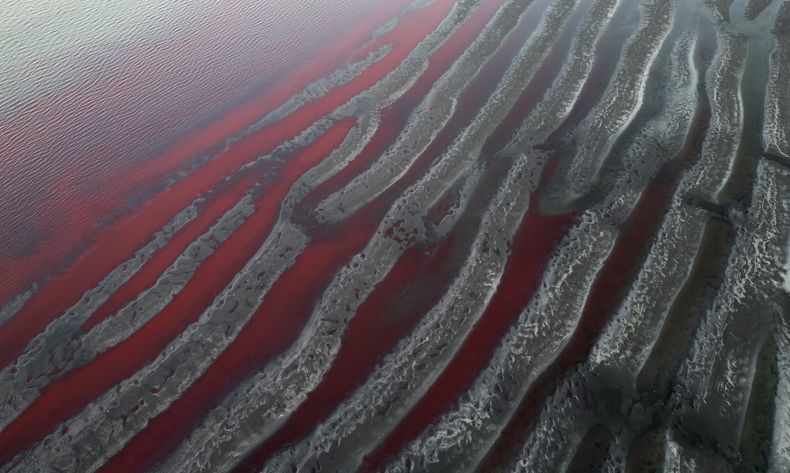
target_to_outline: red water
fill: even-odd
[[[132,374],[152,359],[173,339],[198,318],[201,313],[242,268],[249,258],[263,242],[276,220],[281,200],[295,180],[340,144],[355,121],[347,119],[285,165],[279,177],[255,202],[256,212],[221,246],[208,258],[185,287],[157,316],[127,339],[100,355],[91,364],[73,371],[46,387],[39,398],[0,434],[0,462],[8,461],[18,452],[30,447],[33,442],[54,431],[57,425],[79,412],[84,405]]]
[[[132,160],[118,160],[116,156],[124,155],[117,142],[109,143],[94,138],[95,150],[79,149],[73,152],[76,163],[63,160],[43,160],[42,166],[58,165],[70,167],[40,171],[50,173],[52,177],[39,177],[29,158],[30,150],[53,150],[38,127],[54,127],[72,133],[94,126],[90,112],[90,106],[108,110],[108,100],[132,85],[98,84],[99,90],[79,84],[58,92],[50,101],[38,97],[40,111],[29,109],[31,125],[19,120],[5,124],[21,128],[2,133],[19,140],[18,148],[12,140],[4,157],[10,167],[26,174],[24,179],[35,180],[47,179],[58,192],[51,196],[19,182],[5,181],[14,198],[0,203],[15,204],[13,208],[0,207],[7,219],[18,224],[35,218],[35,232],[27,237],[34,246],[20,253],[0,247],[0,300],[6,299],[58,267],[74,245],[115,238],[110,228],[96,235],[96,223],[125,205],[127,198],[163,179],[229,137],[239,134],[252,122],[278,106],[309,83],[340,67],[353,55],[370,44],[370,33],[409,3],[405,0],[387,2],[375,9],[362,9],[353,2],[337,2],[350,10],[327,16],[313,11],[313,20],[293,20],[301,29],[292,33],[308,39],[295,42],[304,46],[294,49],[294,42],[282,44],[277,48],[264,47],[257,67],[272,67],[272,57],[293,55],[290,66],[276,74],[270,70],[272,85],[252,91],[245,97],[233,96],[230,90],[223,99],[239,104],[232,108],[216,103],[187,102],[188,106],[202,105],[202,110],[162,110],[160,114],[172,122],[175,112],[190,117],[198,113],[204,126],[168,137],[165,133],[173,130],[166,124],[160,124],[156,131],[161,137],[123,137],[133,144],[168,141],[161,151]],[[146,48],[144,44],[135,46],[133,58],[143,64],[138,68],[148,74],[134,79],[150,90],[129,92],[130,107],[140,107],[139,97],[156,96],[158,87],[169,94],[191,90],[186,84],[171,92],[166,77],[150,81],[149,73],[156,78],[156,69],[150,64],[168,64],[185,51],[190,51],[187,37],[179,38],[177,30],[172,41],[181,47]],[[231,28],[244,18],[234,17],[231,10],[231,18],[220,15],[215,21],[217,28]],[[311,28],[326,20],[318,30],[325,28],[334,33],[331,41],[321,43]],[[119,133],[130,133],[129,125],[137,121],[112,117]],[[130,81],[126,68],[134,65],[124,63],[124,68],[108,81]],[[89,192],[74,187],[87,179],[92,183]],[[0,242],[18,238],[12,233],[0,233]],[[181,34],[193,33],[194,26],[185,25]],[[206,82],[210,92],[217,93],[217,85]],[[127,219],[119,221],[115,218],[115,226],[125,225]],[[59,133],[54,139],[68,142]],[[18,229],[10,226],[7,231],[14,232]],[[130,228],[139,226],[131,221]],[[224,60],[221,55],[213,60]]]
[[[196,197],[212,188],[221,178],[256,156],[266,152],[287,139],[293,138],[310,123],[346,102],[349,98],[370,87],[401,61],[419,39],[400,30],[400,37],[393,31],[393,43],[400,46],[398,55],[394,51],[351,83],[303,107],[274,125],[247,136],[227,149],[218,157],[150,199],[136,212],[102,233],[102,239],[81,254],[79,260],[63,275],[54,280],[38,293],[14,319],[0,328],[0,366],[5,366],[25,345],[37,333],[48,323],[77,301],[80,294],[92,287],[113,268],[129,257],[138,246]],[[448,8],[440,2],[435,4],[432,24],[429,15],[420,15],[425,30],[435,24],[437,13],[441,15],[440,7]],[[247,121],[234,117],[232,124],[235,129]]]
[[[391,434],[370,454],[365,459],[361,472],[374,472],[440,415],[448,410],[461,394],[467,390],[485,367],[502,338],[516,320],[538,286],[544,270],[556,247],[575,216],[571,214],[557,215],[543,215],[537,209],[537,192],[531,201],[529,210],[515,237],[505,272],[490,303],[472,332],[466,339],[458,352],[421,400]],[[548,177],[555,166],[546,168],[544,182]]]
[[[359,212],[340,224],[339,228],[322,228],[292,268],[281,277],[269,292],[262,306],[242,333],[212,366],[208,372],[165,412],[156,418],[105,467],[106,472],[123,465],[124,471],[134,471],[157,460],[178,444],[178,440],[187,434],[208,409],[257,368],[291,344],[299,334],[319,297],[334,275],[371,237],[383,213],[417,175],[413,172],[378,199],[363,212]],[[498,2],[489,1],[431,57],[429,68],[418,82],[388,110],[382,114],[382,130],[401,130],[409,114],[437,78],[449,67],[453,60],[476,35],[474,27],[481,28],[490,16]],[[398,135],[381,131],[349,167],[360,169],[354,163],[376,157],[392,142],[382,138]],[[418,12],[427,31],[436,27],[447,12],[450,2],[433,4],[433,10]],[[391,33],[414,34],[415,23],[403,22],[403,30],[397,28]],[[325,184],[306,199],[308,203],[323,193],[330,193],[335,190]],[[333,187],[342,183],[342,179],[329,180]],[[258,334],[267,334],[264,340]]]
[[[552,364],[538,377],[520,403],[510,421],[479,467],[479,471],[498,471],[509,466],[515,461],[528,431],[533,425],[548,396],[552,394],[558,380],[565,378],[575,366],[584,360],[610,319],[622,303],[646,258],[650,247],[658,232],[685,170],[689,169],[698,161],[710,119],[710,105],[703,94],[684,145],[679,155],[662,165],[643,193],[625,224],[603,268],[596,278],[585,304],[583,312],[570,340]],[[706,59],[697,56],[697,65],[703,76],[707,65],[700,63]],[[705,43],[700,41],[696,52],[698,56]]]
[[[362,386],[377,367],[441,300],[463,267],[482,220],[514,161],[503,152],[513,133],[548,92],[567,57],[573,36],[590,3],[583,0],[516,100],[475,143],[456,176],[450,176],[425,211],[429,235],[423,239],[404,225],[406,220],[382,223],[395,203],[439,162],[492,100],[502,78],[543,17],[550,0],[536,0],[452,96],[455,105],[426,145],[396,177],[382,183],[377,195],[333,223],[319,220],[315,206],[373,167],[402,134],[419,107],[506,2],[436,0],[419,9],[408,9],[411,0],[300,0],[300,6],[284,0],[242,1],[216,8],[175,0],[181,10],[140,18],[131,30],[118,14],[112,40],[90,35],[81,44],[79,24],[59,47],[30,47],[30,83],[13,76],[20,95],[0,104],[0,129],[5,151],[0,157],[0,215],[7,223],[0,231],[0,304],[29,289],[33,295],[14,316],[0,325],[0,370],[15,362],[41,393],[0,431],[0,466],[22,458],[43,439],[71,438],[65,423],[134,376],[199,319],[275,231],[283,200],[298,180],[332,154],[359,124],[367,106],[380,116],[378,128],[359,154],[296,203],[290,220],[308,236],[304,249],[294,248],[294,260],[261,296],[263,301],[215,360],[134,434],[101,468],[101,472],[144,472],[167,458],[218,405],[298,341],[333,281],[374,238],[389,238],[404,247],[357,309],[331,306],[332,314],[346,319],[337,356],[289,417],[235,469],[257,472],[273,455],[304,439]],[[622,44],[632,29],[620,25],[604,32],[582,94],[561,127],[542,145],[548,159],[538,187],[509,247],[504,273],[489,303],[446,367],[415,405],[365,457],[360,471],[375,472],[457,403],[479,377],[502,340],[532,298],[558,246],[580,210],[554,215],[543,213],[540,206],[550,178],[564,169],[567,140],[604,92],[616,66]],[[206,259],[167,305],[128,337],[72,369],[62,371],[25,364],[28,345],[108,275],[131,258],[182,210],[195,203],[199,212],[115,290],[64,339],[77,341],[154,286],[173,263],[247,194],[255,211]],[[626,294],[651,245],[679,181],[695,158],[708,116],[703,109],[682,157],[665,165],[644,192],[592,288],[578,327],[567,347],[528,392],[482,467],[494,469],[511,460],[554,384],[582,360]],[[425,59],[427,68],[411,72],[413,78],[389,106],[365,103],[348,118],[332,114],[390,76],[446,18],[455,18],[471,4],[477,9]],[[389,52],[345,84],[322,91],[275,122],[262,127],[255,123],[313,82],[386,47]],[[433,228],[454,206],[464,203],[457,222],[445,235]],[[53,360],[61,354],[56,335],[49,334],[43,356]],[[621,9],[612,23],[630,21],[636,4]],[[475,179],[469,200],[460,202],[463,179]],[[142,410],[143,398],[121,417],[123,423]],[[30,44],[48,39],[30,25]],[[14,412],[16,399],[0,393]],[[151,394],[169,393],[154,385]],[[25,16],[33,24],[38,12]],[[390,29],[378,29],[398,18]]]

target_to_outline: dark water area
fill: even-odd
[[[0,472],[633,472],[790,471],[790,131],[790,38],[785,31],[790,9],[784,0],[361,0],[116,2],[12,2],[0,11],[0,333]]]

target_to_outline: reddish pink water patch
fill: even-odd
[[[132,374],[152,359],[171,341],[190,325],[242,268],[249,258],[262,244],[276,220],[281,200],[295,180],[338,146],[354,124],[354,119],[347,119],[339,124],[311,146],[288,162],[283,168],[278,179],[266,187],[260,198],[255,201],[256,211],[231,237],[208,258],[185,287],[163,310],[160,314],[124,341],[99,356],[91,363],[68,374],[46,387],[39,398],[0,434],[0,463],[10,460],[13,456],[55,430],[56,426],[79,412],[84,405]]]
[[[413,284],[418,284],[432,266],[441,265],[453,241],[449,238],[438,248],[427,251],[423,248],[414,248],[406,251],[386,277],[357,310],[344,338],[346,340],[322,383],[311,393],[300,407],[277,433],[258,449],[234,471],[258,471],[266,460],[286,444],[296,441],[307,435],[318,422],[327,416],[364,381],[384,355],[390,352],[400,338],[405,335],[440,296],[440,292],[418,304],[406,313],[393,313],[392,302],[398,300]]]
[[[349,84],[304,106],[274,125],[247,136],[232,145],[219,156],[149,200],[135,213],[104,232],[98,243],[83,253],[66,274],[57,278],[35,295],[22,311],[0,329],[0,366],[4,366],[20,353],[26,344],[51,321],[79,299],[80,295],[95,285],[105,274],[131,256],[140,245],[181,209],[188,205],[195,197],[209,191],[219,180],[239,167],[283,142],[296,136],[312,123],[378,81],[402,60],[419,40],[414,38],[414,30],[396,29],[389,33],[399,48]],[[419,21],[425,34],[437,25],[449,8],[451,1],[436,2],[429,12],[418,10]]]
[[[410,184],[419,174],[411,174],[412,180],[404,179],[361,212],[343,222],[336,228],[323,227],[314,235],[315,239],[298,259],[295,265],[280,278],[268,294],[262,306],[245,329],[202,378],[166,411],[151,422],[144,432],[137,436],[107,465],[108,471],[121,467],[133,472],[143,464],[151,464],[175,447],[205,413],[235,386],[295,340],[309,317],[313,305],[339,268],[351,258],[373,234],[378,222],[406,185]],[[406,111],[413,108],[434,82],[426,80],[417,82],[399,101],[399,114],[386,115],[382,129],[400,129],[408,116]],[[431,60],[429,68],[424,75],[435,79],[453,62],[446,50],[440,61]],[[394,133],[384,133],[369,144],[362,155],[372,158],[378,155],[373,150],[384,150],[388,144],[386,137],[395,137]],[[474,38],[477,32],[471,29],[460,29],[454,35],[463,35],[463,40],[450,41],[456,55]],[[447,10],[437,9],[432,12],[432,24],[425,24],[426,31],[436,27]],[[473,24],[481,28],[485,23],[485,13],[492,14],[495,1],[489,0],[489,8],[476,13],[482,17]],[[308,199],[323,192],[330,193],[336,190],[326,185]],[[331,185],[339,185],[341,180],[331,180]],[[387,116],[398,121],[390,125]],[[309,211],[309,204],[300,211]],[[452,5],[448,1],[445,8]]]
[[[343,338],[344,342],[330,369],[321,382],[281,428],[252,453],[234,472],[258,471],[277,451],[303,438],[320,422],[324,420],[365,381],[375,368],[437,303],[447,291],[460,270],[474,240],[484,211],[503,177],[504,169],[497,169],[487,174],[470,200],[476,204],[466,210],[453,231],[440,242],[427,247],[419,246],[407,249],[384,280],[379,283],[357,311]]]
[[[509,260],[499,285],[489,305],[472,332],[464,342],[454,358],[419,402],[400,423],[396,429],[371,453],[365,459],[361,472],[377,472],[388,459],[396,454],[439,416],[448,410],[461,394],[467,390],[485,367],[501,339],[516,320],[536,289],[553,252],[567,231],[568,226],[575,218],[574,214],[554,215],[543,215],[537,210],[537,193],[531,200],[530,209],[515,236]],[[549,175],[553,169],[548,167],[545,174]]]
[[[223,189],[211,196],[208,203],[202,205],[196,218],[175,235],[164,248],[156,252],[147,263],[115,292],[108,299],[81,327],[83,332],[89,331],[132,301],[142,292],[151,287],[162,274],[184,251],[191,243],[218,221],[221,216],[235,205],[251,187],[255,181],[256,175],[250,174],[238,180],[227,190]]]
[[[684,172],[698,161],[709,124],[710,116],[710,104],[703,99],[694,119],[684,147],[676,158],[664,164],[644,191],[623,228],[603,268],[598,275],[591,289],[579,322],[569,342],[551,365],[538,377],[522,400],[517,410],[482,464],[480,471],[496,471],[513,463],[547,398],[551,395],[559,380],[564,379],[570,371],[585,359],[613,314],[617,311],[636,278],[659,231]]]
[[[501,4],[501,0],[485,0],[470,18],[430,56],[428,68],[408,91],[390,106],[382,111],[382,124],[368,146],[350,165],[313,191],[305,201],[307,205],[315,205],[356,176],[369,169],[372,165],[403,130],[412,111],[425,97],[427,93],[460,55],[472,42],[491,18]],[[486,97],[485,89],[476,88],[477,94],[467,92],[460,102],[467,105],[465,114],[454,113],[450,120],[455,120],[454,124],[464,123],[477,109],[473,104],[480,105],[480,101]],[[433,157],[448,146],[451,138],[461,131],[447,124],[439,143],[433,142],[430,149],[421,155],[429,155]],[[404,177],[403,182],[412,182],[417,173],[412,171],[409,176]],[[415,25],[408,23],[409,32],[416,34]],[[433,161],[421,158],[417,160],[429,164]],[[487,90],[494,86],[493,81],[488,81]],[[429,28],[419,32],[425,34],[433,30]],[[438,22],[433,24],[433,28],[438,27]],[[420,170],[425,171],[424,165]]]
[[[202,129],[194,131],[151,159],[118,160],[118,143],[103,144],[103,148],[88,150],[74,168],[54,173],[50,187],[57,190],[54,197],[43,201],[35,194],[17,198],[18,202],[31,202],[35,207],[29,210],[36,216],[38,227],[49,228],[54,218],[57,223],[57,235],[44,232],[45,240],[37,244],[34,252],[0,254],[0,300],[6,299],[46,274],[51,274],[53,267],[62,263],[76,245],[96,244],[104,235],[96,235],[96,226],[126,205],[127,200],[184,167],[202,153],[209,152],[225,139],[243,132],[254,121],[283,103],[309,83],[344,65],[350,56],[372,42],[389,45],[390,40],[403,46],[403,33],[399,38],[390,33],[371,41],[371,32],[405,7],[407,0],[397,0],[373,9],[359,21],[343,27],[343,34],[335,34],[332,41],[326,42],[303,62],[295,63],[285,71],[278,72],[284,78],[251,97],[245,98],[237,107],[206,123]],[[82,112],[94,105],[104,111],[109,108],[106,99],[91,100],[94,89],[82,87],[80,91],[64,91],[48,103],[41,104],[42,110],[51,110],[54,106]],[[88,112],[58,124],[71,131],[89,126],[81,122],[93,118]],[[155,140],[148,136],[123,138],[132,143],[147,143]],[[30,143],[30,147],[47,146],[40,143],[41,134],[37,131],[37,138]],[[398,51],[401,56],[393,58],[387,69],[399,63],[404,51]],[[62,103],[63,96],[81,101],[74,104]],[[29,130],[10,132],[8,136],[24,136]],[[90,192],[81,191],[87,179],[92,183]],[[175,120],[173,109],[161,112],[170,119]],[[16,219],[19,210],[13,210],[9,218]],[[110,89],[101,97],[114,97]],[[148,74],[157,71],[141,67]],[[186,117],[197,112],[185,110]],[[47,126],[57,124],[58,120],[51,120]],[[130,80],[125,75],[117,80]],[[49,116],[43,111],[36,116]],[[159,62],[168,63],[167,57]],[[4,240],[13,236],[3,235]]]

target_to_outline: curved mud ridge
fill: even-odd
[[[790,472],[790,0],[404,0],[372,16],[340,54],[325,45],[330,69],[304,72],[298,88],[268,98],[258,112],[197,147],[175,172],[163,172],[114,219],[49,273],[2,287],[0,308],[0,472],[585,472]]]

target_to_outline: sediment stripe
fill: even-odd
[[[676,0],[646,0],[641,5],[640,25],[637,31],[628,41],[620,57],[617,70],[609,83],[607,90],[593,112],[584,122],[579,133],[581,141],[578,147],[578,152],[573,160],[562,185],[569,187],[564,192],[566,199],[571,201],[585,194],[596,180],[604,161],[611,151],[617,138],[629,125],[642,105],[646,82],[651,68],[673,24],[676,5]]]
[[[718,50],[706,78],[706,85],[711,105],[712,115],[700,163],[706,171],[694,174],[694,182],[689,182],[689,192],[703,199],[715,202],[720,190],[725,186],[726,180],[735,161],[740,143],[739,133],[743,126],[743,114],[740,93],[741,79],[746,58],[747,40],[745,36],[728,32],[718,29],[716,39]]]
[[[339,191],[325,199],[318,207],[318,212],[329,221],[337,221],[382,193],[395,181],[405,175],[409,168],[421,153],[425,151],[454,113],[458,104],[458,96],[468,82],[483,66],[500,47],[503,40],[517,25],[522,15],[533,2],[529,0],[511,0],[504,3],[472,43],[436,83],[417,108],[396,141],[366,170]]]
[[[774,42],[772,37],[766,33],[778,4],[776,4],[754,21],[749,21],[738,12],[739,8],[734,3],[730,22],[733,30],[740,32],[748,37],[746,58],[742,76],[739,97],[742,110],[742,125],[737,157],[731,166],[727,182],[720,191],[718,199],[721,204],[748,208],[752,192],[752,186],[755,179],[756,168],[761,149],[761,124],[765,124],[764,107],[768,87],[769,65],[769,58]]]
[[[783,313],[775,321],[775,336],[777,348],[777,365],[778,380],[774,402],[774,411],[773,427],[768,463],[770,473],[778,473],[790,469],[790,433],[786,428],[790,420],[790,312],[788,312],[788,304],[784,304]],[[790,210],[786,200],[785,205],[786,212]]]
[[[150,289],[162,275],[181,255],[193,242],[206,232],[231,208],[240,200],[249,189],[258,175],[254,173],[239,173],[221,183],[204,196],[198,208],[198,215],[169,241],[168,245],[152,257],[148,262],[105,301],[80,327],[81,331],[87,333],[136,299],[139,294]]]
[[[306,212],[312,213],[322,199],[332,194],[366,168],[396,140],[406,123],[410,114],[438,78],[451,66],[453,61],[473,39],[474,31],[467,28],[466,34],[461,35],[461,29],[473,21],[483,27],[489,9],[496,5],[499,0],[468,0],[454,6],[433,31],[426,30],[427,34],[396,69],[360,95],[351,99],[348,103],[335,110],[336,116],[353,116],[362,111],[373,109],[380,111],[383,118],[382,127],[372,141],[352,163],[316,188],[305,200]],[[417,35],[418,31],[412,31],[411,35]]]
[[[6,397],[0,396],[0,430],[33,402],[44,387],[63,373],[88,363],[100,353],[115,345],[133,333],[164,308],[187,283],[199,265],[215,251],[255,210],[248,195],[227,212],[222,217],[210,230],[190,245],[187,249],[150,289],[139,294],[137,299],[84,335],[80,331],[80,326],[91,313],[84,306],[55,320],[43,333],[32,342],[19,358],[0,373],[0,384]],[[101,296],[87,294],[94,302],[94,306],[101,304],[109,290]],[[242,182],[245,188],[250,183]]]
[[[564,345],[576,326],[575,317],[581,317],[584,304],[593,304],[588,292],[617,234],[606,228],[617,225],[639,198],[639,187],[630,188],[627,180],[622,179],[613,186],[612,194],[617,200],[607,201],[589,215],[586,223],[571,231],[568,256],[553,263],[539,291],[517,325],[505,338],[488,367],[469,393],[462,398],[459,407],[432,427],[430,432],[412,445],[400,462],[402,470],[409,464],[431,469],[461,471],[477,465],[500,431],[514,413],[530,382]],[[651,153],[644,143],[656,134],[652,124],[645,127],[642,136],[637,136],[625,162],[629,169],[643,169],[658,165],[672,155],[671,147],[685,131],[682,119],[671,130],[667,130],[662,142],[669,143],[670,148]],[[686,77],[685,87],[676,87],[679,91],[673,103],[684,103],[695,90]],[[591,251],[594,239],[580,244],[581,235],[609,235],[601,239],[599,251]],[[611,255],[611,260],[626,261],[632,259],[623,255]],[[631,217],[627,227],[642,230]],[[574,281],[552,280],[552,277],[572,277]],[[571,263],[572,254],[582,261],[578,266]],[[652,173],[645,169],[642,186]],[[548,329],[539,328],[542,322],[551,325]],[[564,326],[554,326],[559,320],[565,320]],[[659,117],[655,122],[662,124],[665,117]],[[636,238],[624,238],[630,245]],[[690,113],[686,112],[686,123],[690,122]],[[606,290],[607,295],[613,298],[613,291]],[[542,471],[546,468],[534,468],[533,471]],[[590,259],[578,255],[590,254]]]
[[[679,377],[680,386],[691,402],[682,408],[679,416],[684,425],[695,432],[706,432],[717,441],[721,454],[728,458],[737,453],[758,352],[767,336],[771,323],[781,312],[775,301],[781,291],[782,269],[784,261],[783,248],[786,236],[781,229],[786,228],[790,218],[783,207],[782,197],[787,190],[787,175],[778,165],[764,160],[758,166],[751,207],[745,220],[739,227],[733,251],[730,256],[724,281],[711,308],[706,312],[689,355],[681,370]],[[716,424],[721,428],[709,430],[706,426]]]
[[[16,469],[22,471],[34,464],[64,464],[66,469],[81,468],[92,471],[123,445],[118,443],[122,435],[129,438],[146,424],[152,414],[160,412],[180,394],[184,386],[191,384],[236,337],[260,304],[262,297],[280,273],[290,266],[304,244],[305,238],[300,230],[290,227],[285,235],[269,233],[277,218],[280,202],[294,181],[341,143],[353,123],[346,121],[330,130],[283,167],[280,179],[267,188],[268,193],[255,201],[256,211],[198,271],[211,276],[207,279],[197,274],[184,290],[180,292],[163,313],[122,343],[102,355],[93,363],[56,382],[0,435],[3,455],[7,458],[25,449],[43,433],[51,432],[55,424],[82,410],[80,414],[67,422],[68,429],[51,434],[34,449],[16,459]],[[218,265],[230,276],[229,284],[211,304],[214,292],[199,286],[207,281],[216,286],[225,275],[212,265]],[[76,453],[69,445],[90,444],[99,432],[105,432],[101,439],[109,445]],[[164,349],[155,360],[134,374],[150,353],[157,353]],[[84,407],[91,399],[120,380],[120,385]],[[190,320],[193,312],[206,308],[196,321]],[[37,429],[23,428],[35,417]],[[256,255],[247,262],[247,248]],[[187,371],[179,366],[191,366]]]
[[[100,278],[100,274],[111,273],[104,279],[113,278],[110,268],[123,266],[123,255],[127,250],[136,260],[135,251],[134,247],[149,232],[153,235],[158,222],[164,228],[170,218],[165,216],[171,209],[174,215],[179,205],[184,209],[195,196],[207,191],[218,181],[214,176],[227,174],[215,169],[220,166],[231,172],[235,169],[233,156],[237,161],[244,153],[232,147],[223,151],[222,159],[213,160],[189,174],[188,178],[171,184],[166,191],[154,198],[158,203],[151,202],[139,212],[106,235],[93,247],[65,274],[35,293],[31,299],[11,320],[0,326],[0,366],[6,367],[12,359],[20,354],[26,344],[50,322],[68,309],[69,300],[79,303],[76,299],[78,294],[87,294],[91,278]],[[341,79],[352,78],[380,59],[382,51],[372,53],[365,61],[354,64],[337,76]],[[112,293],[138,270],[139,266],[112,286]],[[197,187],[189,184],[196,180],[200,182]],[[327,88],[322,81],[320,88]],[[177,187],[179,198],[175,197]],[[108,298],[104,295],[102,302]],[[230,143],[236,142],[231,138]]]
[[[564,121],[550,136],[542,145],[548,148],[565,147],[574,142],[573,135],[577,130],[584,119],[593,111],[595,106],[604,94],[617,69],[622,52],[629,39],[634,33],[639,25],[638,17],[639,9],[639,2],[619,2],[617,8],[608,20],[607,27],[601,30],[589,58],[592,62],[588,75],[568,115]]]
[[[695,163],[699,137],[694,128],[694,118],[704,119],[697,107],[696,94],[699,80],[693,62],[695,35],[687,34],[681,36],[672,55],[672,63],[666,75],[673,78],[657,101],[664,103],[664,110],[635,140],[641,144],[638,153],[656,155],[650,163],[633,166],[649,175],[655,174],[653,181],[640,200],[639,207],[644,208],[643,215],[652,214],[652,219],[662,220],[649,249],[648,254],[625,300],[608,324],[589,356],[590,364],[596,369],[617,372],[611,376],[635,385],[635,377],[649,354],[670,306],[667,302],[673,300],[692,271],[688,262],[694,260],[704,228],[704,211],[686,206],[686,189],[681,181],[684,169]],[[639,236],[625,233],[620,237],[629,242],[639,241]],[[651,235],[650,224],[646,222],[647,235]]]
[[[506,152],[545,141],[551,133],[559,127],[562,122],[570,113],[579,98],[585,83],[589,78],[593,65],[593,57],[602,35],[608,26],[620,2],[619,0],[593,1],[573,38],[572,45],[561,71],[542,101],[538,103],[534,110],[514,132],[505,148]]]
[[[177,204],[160,197],[157,204],[149,203],[136,211],[148,215],[148,219],[135,218],[133,214],[115,225],[127,230],[109,229],[93,240],[92,246],[74,266],[67,268],[65,274],[54,276],[51,281],[44,280],[39,284],[42,295],[33,298],[31,304],[39,306],[24,309],[20,317],[31,317],[30,313],[37,313],[40,319],[42,310],[54,317],[67,308],[69,298],[75,298],[91,288],[84,283],[69,282],[69,278],[76,279],[76,274],[85,279],[92,277],[98,279],[124,260],[117,255],[123,255],[125,246],[121,244],[142,245],[146,238],[150,238],[159,228],[149,224],[148,220],[164,225],[167,221],[163,215],[154,215],[151,206],[155,206],[160,213],[162,201],[168,201],[170,212],[168,219],[178,212]],[[164,175],[168,178],[157,184],[156,191],[163,191],[176,181],[192,175],[197,168],[226,151],[228,146],[249,133],[238,124],[238,115],[245,116],[245,120],[252,120],[260,116],[260,103],[257,109],[248,104],[234,114],[235,120],[227,119],[234,126],[222,122],[198,137],[205,148],[192,148],[193,142],[184,143],[151,164],[157,166],[176,156],[192,158],[191,163],[176,173],[161,171],[158,175]],[[391,50],[390,46],[384,45],[358,61],[335,70],[328,78],[321,78],[307,84],[304,92],[294,91],[292,97],[284,96],[286,103],[261,119],[261,123],[272,123],[274,119],[281,118],[294,111],[296,104],[304,104],[321,97],[320,93],[337,89],[360,76],[363,71],[380,62]],[[222,130],[226,127],[221,125],[241,127],[224,140],[215,128]],[[94,246],[101,246],[106,239],[112,241],[112,251],[103,252]],[[13,344],[3,343],[6,348],[25,341],[23,337],[15,336]],[[197,191],[186,200],[181,201],[181,208],[186,207],[191,199],[202,192]],[[145,180],[137,185],[150,190],[151,182]],[[4,279],[2,288],[11,283],[11,279]],[[123,182],[130,181],[134,174],[130,173]],[[216,139],[219,143],[203,142],[207,139],[212,140]],[[135,248],[129,247],[128,254],[132,254]],[[101,255],[92,255],[98,251]],[[220,172],[214,175],[224,175]]]
[[[372,448],[380,435],[394,427],[399,419],[419,397],[420,392],[428,389],[440,369],[447,364],[483,311],[495,290],[508,258],[507,248],[527,207],[530,195],[535,187],[542,167],[541,159],[522,157],[517,160],[491,206],[484,216],[468,258],[460,272],[438,304],[427,313],[408,337],[399,343],[362,386],[327,419],[312,436],[313,440],[299,444],[302,451],[287,451],[283,457],[266,466],[266,471],[276,471],[292,463],[304,468],[316,463],[344,471],[352,471],[357,468],[366,450]],[[383,409],[389,412],[384,420],[376,414]],[[408,393],[398,388],[405,385],[414,386]]]
[[[61,334],[64,330],[69,333],[97,309],[115,291],[133,276],[155,253],[166,245],[180,230],[197,216],[199,206],[203,199],[199,198],[180,212],[154,235],[153,239],[135,252],[133,257],[123,262],[101,280],[99,284],[84,293],[77,303],[69,308],[61,315],[47,326],[43,333],[31,341],[25,352],[21,355],[22,361],[28,357],[27,353],[36,351],[41,349],[46,339],[61,338]],[[28,293],[24,300],[28,300],[36,293]],[[6,364],[11,354],[9,350],[6,354]],[[17,303],[18,309],[29,309]],[[15,328],[8,325],[8,331],[12,332]],[[7,366],[4,371],[13,368]]]
[[[763,145],[765,151],[786,159],[790,159],[790,92],[787,85],[790,80],[790,32],[776,33],[775,45],[769,59],[769,76],[765,96],[763,126]],[[790,12],[790,3],[785,3],[784,8]]]
[[[16,315],[29,300],[38,288],[35,283],[30,289],[12,297],[8,302],[4,303],[2,307],[0,307],[0,327]]]
[[[140,292],[137,298],[83,336],[78,342],[82,347],[76,350],[75,357],[83,363],[116,344],[141,327],[162,310],[186,285],[201,265],[255,212],[254,197],[249,192],[204,234],[189,246],[149,289]],[[69,369],[58,366],[58,370]]]
[[[64,307],[62,314],[47,313],[47,307],[55,308],[60,305],[66,305],[69,298],[52,303],[43,297],[44,293],[52,297],[51,288],[42,294],[41,290],[34,293],[27,299],[27,303],[20,308],[13,318],[0,327],[0,365],[5,369],[31,339],[34,345],[33,350],[47,338],[56,337],[64,324],[78,326],[115,291],[130,278],[159,250],[164,247],[175,234],[197,215],[199,199],[183,209],[158,230],[150,241],[135,251],[132,257],[123,261],[104,277],[98,284],[84,292],[74,305]],[[39,325],[46,331],[43,335],[33,340]]]
[[[561,72],[569,59],[573,44],[577,37],[581,21],[588,15],[592,1],[583,1],[570,15],[561,33],[550,47],[547,55],[527,86],[515,102],[506,116],[501,121],[492,133],[487,136],[480,155],[486,157],[500,153],[507,147],[502,144],[510,142],[515,130],[522,125],[527,116],[531,116],[537,106],[546,96],[553,87]],[[503,154],[511,155],[519,154],[515,151]]]
[[[373,427],[360,428],[358,432],[365,432],[365,434],[358,434],[353,427],[340,427],[345,423],[349,422],[352,418],[351,413],[361,407],[369,408],[372,413],[375,407],[396,394],[390,391],[392,386],[400,385],[397,383],[388,381],[385,375],[377,388],[361,388],[360,391],[367,390],[375,395],[366,396],[364,400],[356,400],[345,403],[347,407],[342,408],[323,424],[312,438],[308,445],[313,445],[316,450],[312,453],[303,451],[307,448],[303,442],[297,451],[297,454],[285,454],[272,465],[268,469],[279,468],[275,465],[283,465],[289,462],[303,463],[309,460],[311,455],[318,455],[330,445],[343,436],[351,436],[354,440],[349,442],[351,446],[361,441],[369,441],[379,434],[372,434],[370,430]],[[588,25],[598,24],[602,30],[606,22],[599,22],[601,10],[597,10],[585,20]],[[562,92],[574,93],[565,89],[558,89],[556,93],[546,95],[551,100],[557,101],[568,100]],[[346,458],[350,455],[347,453],[334,454],[322,460],[323,465],[333,457],[338,458]],[[563,118],[562,113],[557,116],[542,117],[549,122],[553,119],[557,126]],[[609,14],[614,8],[610,1],[608,4]],[[357,417],[363,416],[358,422],[364,421],[366,415],[360,413]],[[577,40],[574,44],[581,48],[583,43]],[[391,369],[390,377],[394,373],[401,373],[396,369]],[[385,386],[389,394],[385,396],[382,390]],[[400,360],[407,360],[410,358],[404,355]],[[338,452],[339,448],[333,448],[332,452]],[[427,329],[423,329],[421,333],[428,333]],[[377,385],[374,381],[369,381],[369,384]],[[411,385],[414,381],[403,381]],[[426,340],[430,340],[434,338],[425,336]],[[364,449],[356,449],[359,451],[364,452]],[[437,337],[437,339],[443,339],[445,337]],[[604,18],[610,15],[605,13]],[[429,364],[425,369],[431,368]],[[547,128],[549,131],[552,127]],[[320,433],[323,429],[324,433]],[[341,433],[345,430],[345,434]],[[319,440],[323,438],[327,440]],[[290,461],[287,457],[291,457]]]

